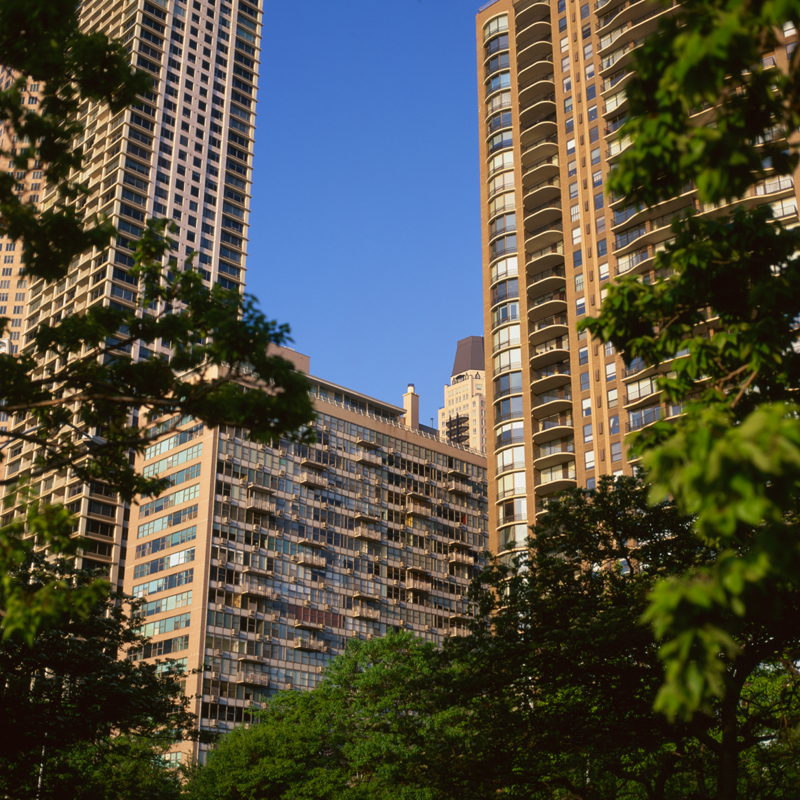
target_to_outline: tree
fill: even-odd
[[[331,662],[321,685],[308,692],[284,692],[275,697],[263,711],[257,724],[248,729],[240,728],[225,736],[188,786],[187,795],[194,800],[209,798],[232,800],[262,800],[266,798],[305,798],[309,800],[387,798],[406,800],[437,800],[485,797],[485,782],[471,780],[487,766],[469,746],[473,739],[468,703],[450,693],[446,656],[408,633],[391,633],[377,641],[350,640],[346,653]]]
[[[800,229],[787,227],[778,219],[785,211],[763,206],[715,210],[709,215],[687,210],[673,221],[674,240],[656,259],[656,272],[670,279],[648,284],[622,277],[611,289],[598,318],[584,322],[592,335],[623,350],[628,360],[641,359],[645,365],[669,364],[674,375],[658,380],[666,400],[684,412],[678,419],[658,422],[632,439],[651,483],[653,502],[671,495],[683,512],[695,515],[697,536],[718,553],[712,563],[656,585],[647,615],[662,643],[667,675],[656,706],[671,717],[688,716],[728,694],[730,667],[748,655],[737,643],[738,630],[781,611],[774,606],[800,579],[797,496],[800,485],[800,420],[796,398],[800,365],[797,346],[800,282],[795,255],[800,247]],[[609,190],[630,205],[651,208],[693,184],[700,203],[717,205],[743,198],[753,186],[760,195],[792,186],[791,174],[799,163],[795,132],[800,124],[798,52],[793,53],[788,70],[776,68],[769,54],[781,44],[784,23],[800,26],[800,7],[791,1],[742,3],[737,0],[687,0],[634,55],[635,75],[627,87],[630,117],[619,134],[633,140],[609,178]]]
[[[506,712],[498,718],[493,737],[502,737],[517,751],[508,791],[519,797],[621,798],[736,797],[737,784],[746,797],[789,797],[796,789],[784,774],[787,769],[797,778],[792,729],[800,720],[800,707],[795,696],[800,684],[793,662],[800,642],[800,627],[796,622],[800,593],[787,586],[775,600],[772,614],[736,623],[736,645],[744,657],[724,662],[725,697],[707,705],[689,721],[670,722],[652,706],[664,677],[653,632],[640,622],[653,587],[659,581],[713,564],[719,553],[696,538],[693,518],[680,514],[673,504],[648,505],[648,487],[634,479],[604,477],[596,491],[573,490],[552,501],[530,544],[529,554],[512,567],[496,563],[482,574],[474,592],[481,611],[471,637],[453,644],[452,658],[469,664],[492,694],[503,692]],[[772,759],[778,769],[769,777],[762,766]],[[795,617],[784,618],[778,609],[792,609]]]
[[[149,79],[131,69],[124,48],[99,33],[81,33],[75,3],[39,0],[28,3],[13,0],[0,6],[0,63],[24,76],[0,93],[0,124],[10,125],[25,145],[11,155],[18,170],[31,169],[35,158],[43,160],[46,182],[56,189],[56,202],[41,213],[15,196],[13,176],[0,174],[0,233],[22,242],[25,273],[30,280],[63,281],[73,260],[93,247],[100,251],[99,269],[111,242],[135,251],[134,265],[127,274],[138,290],[136,309],[103,306],[100,299],[84,310],[66,309],[58,323],[35,325],[18,355],[0,354],[0,397],[12,421],[0,457],[12,462],[0,485],[13,487],[24,472],[34,490],[43,475],[68,468],[85,483],[99,481],[123,501],[160,492],[167,484],[136,473],[129,458],[132,451],[141,451],[156,433],[136,421],[134,412],[194,417],[210,425],[227,424],[246,426],[256,440],[272,440],[284,435],[308,441],[312,435],[302,429],[315,417],[306,379],[292,364],[267,350],[288,340],[288,327],[265,318],[252,298],[218,287],[208,290],[189,258],[182,266],[176,261],[166,222],[150,221],[119,236],[107,220],[83,218],[82,203],[100,187],[88,187],[77,180],[86,156],[75,143],[82,132],[78,111],[85,102],[104,104],[117,113],[150,88]],[[2,624],[4,633],[29,628],[45,608],[29,596],[24,603],[10,603]],[[34,525],[42,543],[60,552],[74,552],[79,543],[64,538],[64,527],[52,528],[46,514]],[[0,554],[19,564],[28,546],[17,541],[18,528],[0,530]],[[169,362],[153,357],[131,360],[131,348],[138,343],[141,354],[158,339],[171,342],[173,354]],[[23,103],[22,89],[28,77],[44,87],[38,111]],[[24,470],[14,459],[25,451],[34,455]],[[35,612],[17,616],[26,607]],[[0,336],[8,320],[0,321]]]
[[[0,716],[7,734],[0,738],[0,791],[7,799],[80,797],[86,800],[108,800],[126,796],[127,786],[149,787],[149,797],[177,798],[177,779],[162,767],[161,755],[179,739],[196,737],[194,716],[186,710],[188,700],[182,693],[181,671],[164,665],[146,664],[120,656],[146,643],[137,631],[137,618],[126,615],[121,595],[105,595],[85,613],[71,618],[64,617],[36,635],[31,645],[21,631],[8,635],[0,644]],[[11,576],[27,591],[42,589],[57,580],[63,592],[80,592],[95,581],[93,573],[76,569],[68,559],[49,560],[38,554],[32,554]]]

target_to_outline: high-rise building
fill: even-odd
[[[152,87],[133,107],[114,115],[102,104],[86,101],[79,112],[85,129],[80,142],[86,155],[83,173],[74,177],[88,185],[91,194],[79,200],[84,216],[107,215],[121,234],[106,247],[85,253],[70,265],[67,279],[54,284],[39,280],[30,285],[26,317],[13,315],[11,345],[21,350],[31,345],[37,326],[79,313],[96,304],[135,308],[138,282],[127,272],[133,265],[133,249],[148,217],[170,218],[180,226],[166,269],[184,269],[187,253],[198,252],[194,265],[207,283],[241,291],[244,280],[261,22],[259,0],[134,0],[130,3],[89,0],[80,4],[79,19],[83,31],[101,31],[122,41],[130,53],[131,63],[151,76]],[[82,486],[66,471],[37,482],[38,494],[54,502],[63,502],[81,518],[79,532],[87,539],[83,560],[87,566],[108,566],[124,559],[129,511],[118,504],[104,485]],[[34,170],[21,180],[21,191],[40,198],[44,210],[56,200],[55,188],[38,184],[41,175]],[[23,474],[35,455],[30,445],[12,446],[5,465],[7,474]],[[152,351],[134,343],[131,358],[170,357],[170,342],[158,341]],[[16,295],[16,262],[7,288],[0,288],[0,303]],[[14,243],[4,243],[4,252],[13,253]],[[16,340],[15,327],[20,327],[21,341]],[[113,567],[112,580],[118,580],[117,567]]]
[[[167,418],[154,423],[161,436],[136,462],[145,474],[170,477],[172,487],[156,499],[143,498],[132,510],[124,590],[144,601],[144,633],[153,640],[132,658],[171,657],[200,673],[187,676],[186,694],[196,695],[195,708],[202,729],[224,731],[248,720],[248,708],[282,688],[313,688],[326,665],[352,637],[369,638],[404,628],[432,642],[463,633],[469,614],[466,592],[487,544],[486,458],[409,423],[411,386],[400,408],[314,376],[310,376],[317,414],[317,444],[309,447],[282,441],[275,448],[251,441],[245,428],[209,429],[191,419]],[[299,369],[308,372],[308,357],[283,349]],[[203,757],[198,747],[186,744],[182,753]]]
[[[442,436],[453,442],[467,445],[482,453],[486,453],[486,406],[484,337],[471,336],[458,341],[450,382],[444,386],[444,405],[439,411],[439,430]]]
[[[687,208],[712,215],[718,207],[702,206],[690,184],[681,195],[646,211],[604,193],[607,174],[629,141],[618,142],[618,130],[627,117],[625,82],[630,74],[631,52],[675,9],[644,0],[585,0],[496,0],[480,9],[477,16],[478,81],[480,116],[484,305],[484,327],[492,342],[491,385],[487,391],[492,429],[488,447],[491,549],[503,553],[522,545],[549,495],[572,485],[593,486],[599,475],[630,473],[624,434],[681,412],[661,399],[655,383],[656,374],[670,371],[669,363],[648,370],[644,364],[626,363],[619,353],[576,332],[576,322],[585,314],[596,314],[614,277],[629,273],[649,282],[662,278],[654,270],[654,256],[669,243],[671,216]],[[792,178],[769,179],[753,189],[749,204],[770,203],[777,218],[797,217],[797,197]],[[786,46],[764,56],[764,65],[788,69]],[[796,47],[796,30],[785,30],[788,49]]]

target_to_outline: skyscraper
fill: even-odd
[[[471,336],[458,341],[456,353],[451,373],[451,380],[444,388],[444,405],[439,411],[439,430],[441,435],[450,441],[467,445],[482,453],[486,452],[485,362],[483,337]]]
[[[692,206],[697,212],[714,214],[716,207],[701,205],[691,184],[678,196],[648,211],[627,205],[624,198],[607,198],[603,190],[608,172],[629,142],[617,139],[627,113],[625,90],[633,50],[656,29],[660,18],[676,10],[643,0],[601,0],[595,4],[571,0],[496,0],[480,9],[477,18],[478,84],[480,106],[484,305],[484,327],[493,344],[486,368],[493,378],[487,393],[493,430],[489,436],[489,512],[492,550],[507,553],[522,544],[550,494],[574,485],[593,486],[599,475],[631,473],[624,434],[681,411],[662,402],[655,380],[671,368],[625,362],[611,345],[602,345],[576,332],[576,323],[584,314],[596,315],[615,276],[631,273],[648,282],[663,278],[654,270],[654,256],[669,243],[671,216]],[[754,187],[749,203],[771,203],[775,217],[790,220],[797,217],[797,195],[791,178],[774,178]],[[796,30],[785,30],[787,46],[764,56],[764,67],[788,68],[787,51],[796,47]]]
[[[209,286],[216,284],[241,292],[244,281],[261,23],[261,11],[258,2],[218,0],[136,0],[129,4],[89,1],[80,5],[79,18],[83,31],[101,31],[122,41],[130,53],[131,63],[151,76],[152,87],[134,106],[113,116],[106,107],[88,101],[82,105],[84,170],[77,178],[88,185],[91,193],[80,201],[84,215],[107,215],[121,233],[108,247],[85,253],[71,265],[66,280],[54,284],[39,280],[29,287],[27,317],[21,327],[20,350],[31,344],[38,324],[50,323],[94,305],[136,306],[138,281],[129,275],[135,244],[148,217],[170,218],[180,227],[167,269],[184,269],[187,253],[197,251],[195,265]],[[41,496],[65,504],[81,518],[79,531],[88,539],[83,561],[89,567],[124,562],[128,514],[103,485],[82,486],[67,474],[46,476],[37,487]],[[5,474],[23,473],[33,454],[30,447],[11,447]],[[134,343],[131,358],[170,357],[170,342],[158,341],[154,353]],[[43,210],[55,201],[55,189],[42,186],[38,191]],[[32,173],[20,190],[33,192],[36,172]]]
[[[194,420],[171,416],[154,423],[161,435],[136,462],[146,475],[170,476],[172,487],[157,498],[145,498],[133,509],[124,591],[144,600],[144,633],[153,639],[134,659],[169,657],[200,673],[188,675],[186,689],[203,729],[223,732],[248,720],[253,706],[280,689],[315,687],[325,666],[354,637],[371,638],[402,627],[434,643],[464,632],[470,613],[466,595],[470,580],[481,564],[486,542],[486,460],[470,448],[449,443],[420,427],[408,410],[310,375],[317,414],[317,444],[309,448],[283,440],[274,448],[250,440],[246,429],[227,426],[211,430]],[[292,351],[281,352],[307,373],[309,358]],[[186,744],[174,752],[199,756],[197,745]]]

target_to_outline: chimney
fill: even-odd
[[[408,384],[407,392],[403,396],[403,406],[405,410],[405,425],[413,429],[419,429],[419,397],[415,392],[415,388],[414,384]]]

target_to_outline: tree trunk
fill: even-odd
[[[722,704],[721,713],[721,728],[722,736],[718,767],[717,800],[736,800],[737,796],[738,768],[738,736],[737,709],[739,697],[739,686],[729,686]]]

